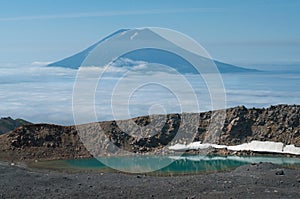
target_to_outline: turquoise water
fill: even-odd
[[[244,165],[253,163],[266,162],[270,162],[276,164],[287,166],[291,166],[300,167],[300,158],[272,157],[262,157],[222,156],[211,156],[189,155],[185,155],[183,156],[138,156],[116,157],[112,157],[100,158],[101,162],[94,158],[88,159],[66,160],[62,161],[66,167],[70,168],[81,169],[95,169],[104,170],[109,168],[107,165],[121,171],[125,172],[134,173],[138,173],[138,171],[156,171],[153,173],[164,174],[190,174],[199,173],[214,172],[228,170]],[[168,165],[165,167],[159,169],[160,165]]]

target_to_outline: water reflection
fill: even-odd
[[[268,162],[275,164],[283,165],[288,166],[300,166],[300,158],[276,157],[262,156],[258,157],[238,156],[212,156],[190,155],[185,155],[181,156],[138,156],[116,157],[109,157],[101,158],[101,162],[94,158],[90,159],[66,160],[61,161],[66,165],[67,168],[86,169],[109,169],[104,163],[108,163],[109,165],[113,165],[121,171],[128,172],[133,172],[138,173],[139,170],[154,170],[157,166],[159,162],[170,163],[169,165],[165,167],[154,172],[154,173],[159,174],[188,174],[210,172],[214,172],[226,170],[233,169],[242,165],[253,163]]]

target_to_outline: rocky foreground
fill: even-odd
[[[292,144],[300,148],[300,105],[278,105],[263,109],[255,108],[248,109],[243,106],[227,109],[226,114],[225,123],[220,127],[214,125],[212,129],[209,122],[215,112],[193,113],[187,114],[190,121],[200,120],[197,126],[186,124],[181,127],[183,115],[177,114],[170,114],[166,116],[159,115],[155,116],[153,121],[153,116],[138,117],[131,120],[126,120],[117,122],[113,121],[102,122],[77,126],[78,129],[83,129],[80,136],[75,126],[62,126],[46,124],[34,124],[22,126],[9,133],[0,136],[0,158],[13,161],[16,160],[64,159],[90,157],[90,153],[82,143],[81,139],[91,139],[101,147],[99,151],[105,151],[111,144],[115,145],[124,150],[139,153],[144,153],[157,150],[171,142],[180,127],[182,131],[188,132],[197,131],[193,141],[207,141],[211,135],[211,131],[217,132],[217,136],[215,140],[216,144],[229,145],[235,145],[249,142],[254,140],[261,141],[268,141],[281,142],[287,145]],[[132,134],[122,131],[118,124],[128,124],[133,121],[139,126],[143,128],[143,137],[134,136],[140,132],[134,128],[130,129]],[[166,121],[161,125],[158,121]]]
[[[19,167],[0,162],[0,188],[1,186],[0,198],[102,198],[267,198],[300,198],[300,174],[299,170],[288,169],[275,165],[267,163],[246,165],[229,172],[198,175],[178,176],[169,177],[169,176],[162,177],[139,175],[132,175],[117,173],[98,173],[94,172],[72,173],[66,173],[42,170],[37,171]]]

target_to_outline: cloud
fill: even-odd
[[[47,62],[39,61],[35,61],[31,63],[31,65],[36,66],[45,66],[53,62]]]
[[[224,10],[220,8],[186,8],[184,9],[167,9],[145,10],[141,10],[119,11],[112,11],[102,12],[80,13],[61,14],[49,15],[28,16],[8,17],[4,17],[0,18],[0,21],[18,21],[35,20],[54,19],[81,18],[102,17],[117,16],[138,15],[159,14],[165,14],[180,13],[201,12],[221,12]]]
[[[72,118],[72,110],[71,108],[73,83],[76,75],[76,71],[62,68],[54,68],[26,65],[20,65],[15,67],[5,68],[1,68],[0,79],[0,101],[1,99],[0,108],[0,114],[3,116],[11,116],[15,118],[23,118],[33,122],[47,122],[61,124],[66,124],[71,123],[70,118]]]
[[[111,63],[103,67],[101,66],[81,66],[79,70],[80,70],[80,72],[84,73],[86,77],[98,75],[104,73],[102,74],[114,75],[110,77],[117,76],[119,76],[124,74],[128,72],[134,72],[138,75],[141,75],[147,73],[149,74],[154,73],[168,73],[173,74],[177,71],[173,68],[168,66],[155,63],[150,63],[143,61],[136,60],[132,60],[128,58],[118,58],[118,59]]]
[[[242,46],[253,47],[257,46],[274,47],[283,46],[292,47],[296,47],[300,46],[300,40],[298,39],[266,39],[264,40],[240,40],[222,41],[217,41],[207,42],[207,44],[214,46]]]
[[[119,111],[118,117],[125,118],[141,115],[147,115],[152,105],[159,104],[169,113],[182,111],[189,112],[198,112],[192,102],[192,94],[186,87],[176,74],[159,71],[143,72],[148,71],[149,67],[156,66],[145,62],[125,59],[118,63],[112,64],[107,70],[104,77],[102,77],[95,92],[95,106],[99,120],[109,120],[114,119],[113,115],[111,111],[112,99],[115,109]],[[72,99],[74,82],[76,81],[77,70],[55,67],[51,67],[37,66],[31,64],[11,67],[1,67],[0,80],[0,116],[11,116],[15,118],[23,118],[33,122],[44,122],[68,125],[73,124]],[[269,74],[264,73],[260,74],[222,74],[225,85],[227,97],[227,106],[230,107],[240,105],[245,105],[248,107],[264,107],[274,104],[284,103],[293,104],[300,104],[300,92],[298,88],[300,81],[300,77],[294,74]],[[196,75],[185,76],[195,91],[201,111],[211,110],[212,107],[208,90],[204,81]],[[83,67],[79,69],[84,71],[86,76],[87,86],[105,70],[103,67]],[[162,82],[162,84],[150,84],[139,87],[136,85],[143,80],[149,80],[152,82]],[[175,95],[184,96],[184,109],[181,109],[181,105]],[[90,114],[83,103],[81,109],[83,118],[88,114]],[[135,88],[135,92],[128,92],[128,88]],[[132,69],[130,73],[125,76],[123,74],[128,72],[128,68]],[[122,67],[117,67],[117,64],[126,64]],[[81,101],[85,102],[84,95]],[[162,86],[165,84],[170,88]]]

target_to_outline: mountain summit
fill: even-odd
[[[112,52],[114,52],[116,48],[122,48],[121,44],[122,45],[131,45],[130,41],[138,45],[142,45],[145,41],[155,41],[164,40],[161,36],[151,30],[151,29],[146,28],[142,29],[121,29],[102,39],[96,43],[82,51],[76,54],[56,62],[52,63],[46,66],[53,67],[62,67],[66,68],[77,69],[84,63],[86,59],[100,44],[109,43],[113,43],[118,44],[118,46],[114,45],[109,46],[114,46],[114,49],[107,49],[105,53],[107,57]],[[120,58],[124,58],[129,59],[135,61],[142,61],[150,63],[155,63],[162,64],[170,66],[174,68],[179,72],[184,73],[193,73],[197,72],[194,68],[188,61],[177,55],[168,51],[163,50],[159,49],[149,48],[142,48],[144,49],[139,49],[120,56]],[[208,65],[208,63],[213,61],[216,65],[218,69],[221,73],[251,72],[257,72],[258,70],[240,67],[210,59],[206,57],[198,56],[200,61],[202,65]],[[95,66],[103,66],[96,61],[91,61],[89,60],[88,64]],[[113,55],[110,57],[114,57]]]

